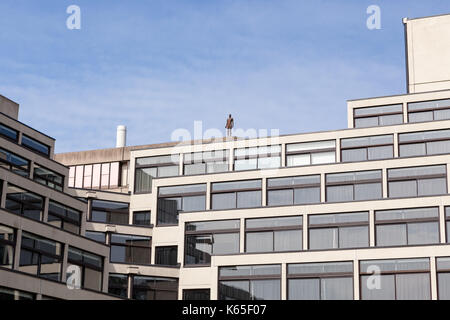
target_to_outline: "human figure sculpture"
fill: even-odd
[[[227,130],[227,137],[231,137],[232,133],[232,130],[234,126],[234,120],[231,115],[230,113],[229,116],[227,119],[226,125],[225,127]]]

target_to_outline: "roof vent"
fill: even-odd
[[[126,145],[126,126],[122,125],[120,125],[118,126],[117,127],[116,144],[116,148],[125,147]]]

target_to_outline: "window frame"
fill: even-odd
[[[102,292],[103,285],[104,279],[103,279],[105,271],[105,257],[97,254],[92,253],[88,251],[74,247],[69,245],[69,250],[67,258],[67,265],[74,265],[78,266],[81,270],[81,279],[80,288],[97,292]],[[97,290],[85,287],[86,268],[96,271],[101,273],[99,288],[101,289]],[[100,267],[84,261],[85,255],[86,254],[92,255],[100,258],[101,264],[102,266]],[[82,261],[78,261],[71,259],[69,254],[71,249],[73,249],[80,252],[81,254]]]
[[[11,247],[12,251],[12,260],[11,267],[3,265],[0,265],[0,268],[13,269],[14,267],[14,262],[16,255],[16,251],[17,231],[16,229],[6,225],[2,224],[0,224],[0,228],[3,227],[12,230],[12,240],[8,240],[3,238],[0,238],[0,246],[4,246],[3,247],[7,246]]]
[[[449,119],[436,120],[435,117],[435,111],[446,110],[450,110],[450,99],[433,99],[435,100],[415,101],[414,101],[407,103],[407,117],[408,123],[418,123],[427,122],[427,121],[410,122],[410,114],[413,113],[431,112],[433,117],[433,119],[428,121],[438,121],[447,120]],[[409,108],[411,104],[428,103],[436,102],[437,103],[441,101],[447,101],[445,100],[449,100],[449,104],[448,106],[438,107],[426,108],[418,109],[410,111]]]
[[[340,141],[340,155],[341,163],[363,162],[364,161],[373,161],[389,159],[393,159],[394,157],[394,138],[393,134],[381,134],[383,135],[365,136],[361,137],[357,137],[341,138]],[[392,139],[392,143],[367,144],[358,146],[347,147],[343,147],[343,141],[346,140],[358,139],[367,138],[382,137],[385,136],[390,136]],[[392,157],[381,158],[377,159],[369,159],[369,149],[373,148],[377,148],[378,147],[392,147]],[[348,150],[356,150],[359,149],[365,149],[366,159],[362,160],[343,161],[343,153]]]
[[[380,117],[384,116],[401,115],[402,115],[402,122],[398,124],[393,124],[396,125],[402,124],[404,123],[403,114],[403,104],[401,103],[393,103],[395,104],[382,105],[368,106],[364,107],[356,108],[353,109],[353,127],[356,128],[369,128],[383,126],[387,126],[385,125],[380,125]],[[355,111],[358,110],[362,109],[377,108],[389,107],[393,107],[396,106],[401,106],[401,111],[394,111],[382,113],[379,113],[375,112],[364,115],[356,115]],[[377,119],[377,125],[375,126],[370,126],[366,127],[366,126],[361,127],[356,125],[356,120],[358,119],[369,118],[374,118],[376,117]]]
[[[371,170],[354,171],[325,173],[325,203],[339,203],[344,202],[363,201],[378,200],[383,199],[383,175],[381,169],[375,169]],[[380,186],[380,197],[378,198],[362,200],[355,200],[355,185],[362,184],[374,184],[379,182]],[[361,173],[365,172],[380,172],[380,179],[368,179],[353,181],[327,182],[327,177],[331,175],[346,174],[353,174]],[[353,198],[352,200],[328,201],[328,187],[345,186],[349,185],[353,186],[352,187],[352,192]]]
[[[321,183],[320,174],[312,174],[314,175],[296,176],[289,177],[269,178],[267,179],[266,188],[266,198],[268,207],[284,206],[299,205],[321,203]],[[319,188],[319,202],[311,202],[295,204],[295,190],[302,189],[309,189],[312,188]],[[282,190],[293,190],[293,202],[289,204],[275,205],[269,205],[269,191],[280,191]],[[319,178],[318,183],[302,184],[291,185],[279,186],[269,186],[269,181],[273,179],[293,178],[306,177],[317,177]]]
[[[132,234],[114,233],[110,233],[109,242],[108,244],[111,252],[109,262],[112,263],[122,264],[145,265],[151,265],[152,249],[152,237],[148,236],[143,236]],[[113,247],[118,247],[125,248],[125,252],[129,251],[132,252],[134,248],[141,249],[148,249],[148,259],[149,259],[148,263],[144,263],[132,261],[113,261],[112,253]],[[133,243],[126,243],[114,242],[113,238],[114,235],[131,237]],[[145,241],[149,241],[149,245],[143,245],[135,244],[133,238],[147,238],[145,239],[139,239]],[[134,256],[131,254],[129,259],[133,259]],[[125,255],[125,259],[127,258]]]
[[[4,148],[0,147],[0,154],[2,153],[6,153],[7,155],[16,157],[23,161],[27,163],[26,169],[23,169],[22,167],[15,164],[7,160],[3,159],[0,156],[0,162],[6,165],[7,166],[9,166],[8,170],[21,176],[28,178],[30,173],[30,160],[29,160],[10,151]],[[24,174],[19,173],[16,171],[23,172]],[[15,168],[16,170],[13,169]]]
[[[114,201],[99,199],[92,199],[91,201],[89,217],[89,222],[100,223],[110,224],[121,225],[129,225],[130,211],[130,207],[129,203],[126,202]],[[112,215],[116,214],[120,214],[125,216],[124,209],[112,209],[93,206],[96,200],[98,201],[112,203],[127,205],[127,211],[128,209],[127,217],[128,215],[127,223],[118,223],[111,220]],[[99,221],[93,220],[93,219],[92,215],[93,211],[104,212],[106,215],[106,221]]]
[[[281,168],[282,144],[274,144],[276,145],[255,146],[251,147],[235,148],[233,150],[233,171],[237,172],[246,171],[256,170],[271,169]],[[256,168],[236,170],[236,161],[241,160],[252,160],[256,158]],[[260,168],[259,163],[260,165],[259,159],[276,158],[275,157],[279,158],[279,167]],[[244,150],[245,155],[236,155],[237,150]],[[269,148],[268,152],[263,153],[258,150],[261,148]],[[279,152],[272,152],[270,148],[279,147]],[[249,149],[257,149],[256,154],[250,154]]]
[[[428,143],[433,142],[438,142],[449,141],[450,143],[450,130],[448,129],[440,129],[438,130],[431,130],[412,132],[399,133],[398,136],[398,150],[399,158],[419,157],[428,156],[439,155],[443,155],[447,153],[428,154]],[[401,136],[403,135],[414,134],[427,133],[442,132],[445,131],[449,131],[449,137],[447,138],[433,138],[425,140],[410,140],[406,142],[402,142],[401,140]],[[414,144],[423,144],[425,149],[425,154],[421,155],[407,156],[402,156],[401,153],[401,146],[407,145],[411,145]],[[449,109],[450,111],[450,106]]]
[[[331,139],[327,140],[311,141],[306,141],[293,143],[289,143],[285,145],[285,167],[292,168],[296,167],[300,167],[316,165],[322,165],[335,163],[337,162],[336,149],[336,139]],[[288,151],[288,146],[293,145],[312,143],[331,142],[332,140],[334,143],[334,147],[310,149],[298,151]],[[328,153],[326,152],[334,152],[334,161],[332,162],[313,164],[312,161],[312,154]],[[288,165],[288,157],[296,155],[309,155],[309,164],[301,165]]]
[[[17,143],[18,141],[19,135],[19,131],[14,129],[9,126],[4,124],[5,123],[0,123],[0,129],[3,127],[7,130],[13,131],[14,132],[16,136],[15,139],[10,137],[6,135],[1,134],[2,131],[0,130],[0,135],[1,137],[13,142]]]
[[[64,228],[64,225],[67,223],[74,225],[78,227],[78,232],[74,233],[79,235],[81,234],[82,216],[82,212],[59,203],[53,200],[49,200],[48,211],[47,216],[51,215],[55,216],[61,220],[61,227],[57,227],[60,229],[68,232],[73,233],[73,232]],[[50,212],[50,208],[51,204],[52,203],[56,204],[56,206],[62,207],[64,210],[65,214],[61,215],[60,213]],[[68,216],[68,211],[73,211],[79,215],[78,221],[73,219]],[[48,220],[47,222],[50,224]]]
[[[211,183],[210,196],[210,211],[229,210],[244,209],[257,208],[262,207],[262,179],[247,179],[243,180],[221,181]],[[238,194],[241,192],[253,192],[256,191],[260,191],[261,202],[259,206],[251,207],[238,207]],[[213,194],[235,194],[235,206],[231,208],[221,209],[213,209]],[[213,186],[216,184],[227,183],[234,183],[247,182],[249,181],[259,181],[261,187],[230,189],[221,190],[217,191],[213,190]]]
[[[229,155],[230,151],[229,149],[225,149],[221,150],[214,150],[194,152],[189,152],[183,153],[183,176],[190,176],[208,174],[216,174],[220,173],[229,172],[229,167],[230,159]],[[186,174],[186,165],[194,165],[196,164],[205,164],[205,172],[202,173]],[[208,163],[213,163],[214,164],[221,161],[228,166],[225,171],[213,172],[208,172]],[[216,156],[218,157],[204,157],[204,154],[207,153],[218,152],[216,151],[220,151],[224,153],[223,157]],[[197,154],[201,154],[201,161],[194,156]],[[186,155],[189,155],[190,160],[186,160]]]
[[[31,151],[44,156],[48,158],[50,157],[51,149],[51,147],[42,142],[38,141],[38,140],[31,137],[25,134],[22,134],[22,138],[21,145],[25,148]],[[33,147],[28,144],[24,144],[24,138],[25,136],[25,139],[29,139],[30,141],[47,148],[47,152],[43,152]]]
[[[175,154],[170,155],[165,154],[167,155],[160,155],[141,157],[135,158],[134,179],[134,184],[133,188],[134,194],[141,194],[152,193],[152,190],[153,186],[151,186],[149,191],[137,191],[137,180],[136,178],[137,170],[140,169],[156,168],[157,172],[155,177],[151,176],[152,178],[150,179],[173,177],[180,176],[180,163],[179,161],[181,156],[180,154],[176,154],[178,156],[178,162],[165,162],[153,164],[137,164],[140,159],[150,158],[171,157],[175,155]],[[178,170],[177,174],[176,175],[166,176],[162,176],[164,177],[159,176],[159,167],[168,167],[171,166],[177,166]],[[183,166],[184,168],[184,164],[183,162]]]
[[[58,191],[63,192],[64,188],[64,176],[54,171],[47,168],[36,163],[34,163],[33,174],[33,180],[41,184]],[[61,183],[51,180],[48,179],[43,176],[39,175],[36,174],[36,169],[42,169],[48,171],[52,174],[61,178]],[[42,180],[46,183],[44,183],[38,180]],[[54,186],[53,187],[49,184],[53,184]]]

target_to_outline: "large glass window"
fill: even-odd
[[[376,246],[394,246],[409,245],[432,244],[439,243],[439,214],[437,206],[436,208],[426,208],[404,209],[389,210],[375,211]]]
[[[98,242],[102,243],[106,243],[106,233],[102,232],[90,231],[86,231],[85,233],[85,237]]]
[[[119,274],[109,273],[108,293],[124,298],[128,298],[128,275],[124,274]]]
[[[11,128],[3,124],[0,124],[0,135],[6,138],[14,141],[17,142],[18,138],[18,131]]]
[[[177,246],[161,246],[155,248],[155,264],[160,265],[178,265],[177,250]]]
[[[402,157],[421,156],[430,155],[446,154],[450,153],[450,130],[437,130],[433,131],[425,131],[421,132],[407,133],[399,134],[398,141],[399,139],[399,156]]]
[[[303,249],[302,244],[302,216],[293,216],[291,217],[263,218],[251,219],[246,219],[246,252],[250,253],[259,252],[299,251]]]
[[[356,212],[354,213],[346,213],[311,215],[308,216],[309,224],[309,248],[313,250],[333,249],[342,248],[354,248],[369,247],[369,219],[368,212]]]
[[[356,108],[353,110],[354,114],[354,124],[355,128],[360,128],[401,124],[403,123],[403,108],[402,104],[394,104],[396,105],[378,106],[374,107]]]
[[[31,234],[23,231],[22,235],[19,267],[19,271],[35,275],[44,278],[57,281],[61,281],[62,253],[62,245],[58,242]]]
[[[132,298],[138,300],[177,300],[178,296],[178,279],[170,278],[155,277],[141,276],[133,276]]]
[[[326,174],[326,202],[336,202],[351,201],[380,199],[382,196],[382,175],[381,170],[374,170],[372,171],[366,171],[342,173],[330,174]]]
[[[183,300],[210,300],[210,289],[184,289],[183,292]]]
[[[240,220],[217,220],[219,221],[195,222],[186,223],[185,228],[185,232],[186,236],[185,241],[185,252],[184,265],[209,264],[211,260],[211,255],[218,255],[238,253],[239,251],[239,242]]]
[[[129,205],[128,203],[108,201],[104,200],[92,200],[91,221],[96,222],[115,224],[123,224],[121,225],[129,224]]]
[[[219,281],[218,294],[219,300],[281,300],[281,265],[255,265],[253,266],[241,266],[219,267]]]
[[[446,165],[436,165],[434,166],[412,167],[407,168],[391,169],[388,170],[388,193],[391,198],[424,196],[433,195],[438,195],[447,193],[446,170]]]
[[[151,225],[150,220],[151,216],[151,212],[149,211],[134,211],[133,214],[133,225],[145,226],[149,226]]]
[[[353,162],[360,161],[373,160],[386,159],[393,158],[393,135],[383,135],[379,136],[374,136],[343,139],[341,139],[341,162]]]
[[[22,135],[22,145],[32,150],[42,154],[48,157],[50,154],[50,147],[26,135]]]
[[[210,173],[217,173],[229,171],[229,164],[228,160],[229,156],[229,150],[214,150],[210,151],[198,152],[184,154],[184,175],[192,175]]]
[[[70,246],[68,254],[68,265],[74,265],[79,267],[81,272],[81,288],[92,289],[90,290],[101,291],[102,289],[103,267],[103,257],[91,253],[80,249],[75,248]]]
[[[48,223],[64,230],[75,233],[80,234],[81,218],[81,212],[60,204],[51,200],[49,201],[48,216]]]
[[[234,171],[249,170],[271,168],[277,168],[281,166],[281,145],[275,145],[273,146],[265,146],[246,148],[241,148],[235,149],[234,154]]]
[[[244,208],[260,207],[262,202],[261,197],[261,180],[248,180],[246,181],[224,182],[212,183],[211,188],[211,205],[212,209],[217,210],[225,209]]]
[[[14,258],[15,240],[15,234],[14,229],[0,224],[0,267],[12,269],[13,265]]]
[[[33,179],[38,182],[51,188],[61,191],[63,190],[63,180],[64,180],[63,176],[50,170],[38,165],[35,162],[34,169]]]
[[[175,176],[179,175],[179,157],[178,153],[173,155],[157,156],[152,157],[138,158],[136,159],[135,180],[135,193],[147,193],[151,192],[152,186],[152,179],[159,177],[166,177]]]
[[[8,184],[7,189],[5,209],[6,209],[17,214],[23,215],[31,219],[39,221],[42,219],[42,215],[44,203],[44,198],[28,191],[22,189],[13,185]]]
[[[4,301],[11,300],[9,301],[18,300],[35,300],[36,298],[35,294],[23,291],[5,287],[0,287],[0,301]]]
[[[353,300],[353,262],[328,262],[326,263],[312,263],[288,264],[288,276],[288,300]]]
[[[369,260],[360,262],[360,277],[361,299],[364,300],[429,300],[431,295],[430,278],[430,268],[429,259],[399,259],[397,260]]]
[[[267,179],[267,199],[269,207],[271,206],[301,204],[318,203],[320,202],[320,175],[313,175],[309,176],[303,176],[280,178],[275,178]]]
[[[334,163],[336,160],[336,140],[327,140],[329,141],[308,142],[292,144],[286,144],[286,166],[302,166],[315,164],[319,164]]]
[[[28,177],[29,173],[29,161],[4,149],[0,147],[0,167],[6,168],[6,169],[25,177]]]
[[[190,185],[168,187],[159,187],[158,194],[157,223],[158,225],[171,224],[178,224],[178,215],[180,212],[203,211],[206,209],[206,184],[196,184]]]
[[[443,100],[439,100],[420,102],[408,103],[408,122],[421,122],[450,119],[450,99],[445,99]]]
[[[108,189],[117,188],[121,183],[120,178],[123,169],[126,173],[127,163],[122,164],[118,162],[112,162],[110,163],[102,163],[71,166],[69,172],[69,187],[83,188],[88,189]],[[127,185],[126,176],[122,180],[123,185]]]
[[[437,279],[438,299],[443,300],[450,300],[450,257],[437,257],[436,259]]]
[[[111,250],[110,259],[111,262],[125,263],[138,264],[151,264],[151,237],[137,236],[133,235],[115,234],[111,234],[110,243]]]

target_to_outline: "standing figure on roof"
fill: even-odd
[[[226,125],[225,127],[227,130],[227,137],[231,137],[232,133],[232,130],[234,126],[234,120],[231,115],[230,113],[229,116],[227,119]]]

